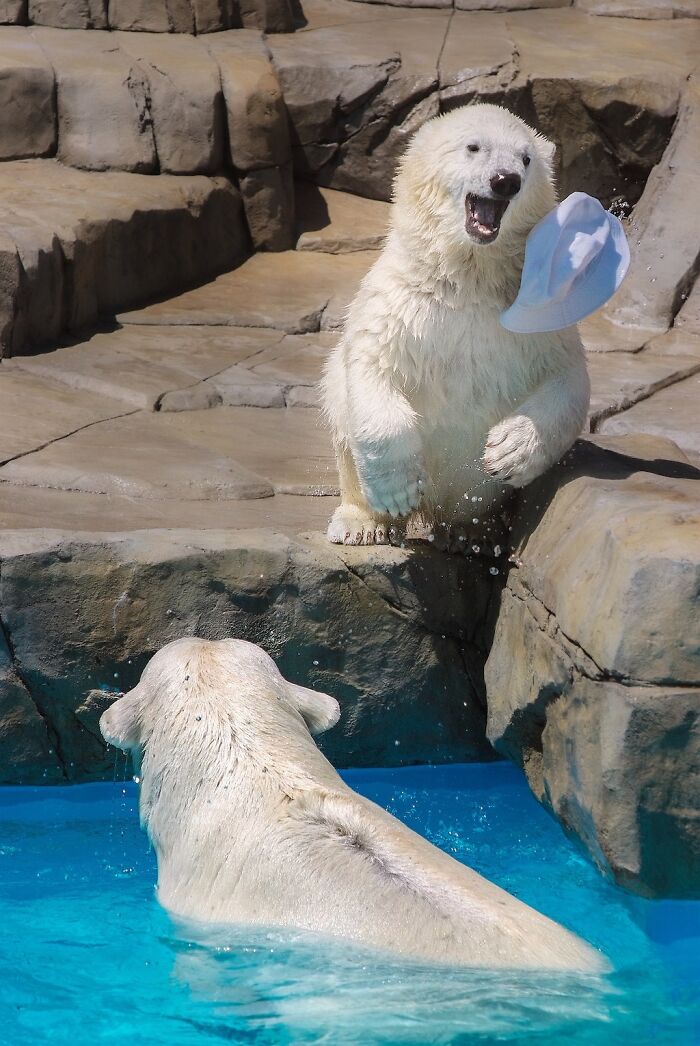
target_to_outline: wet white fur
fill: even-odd
[[[498,323],[499,313],[514,301],[519,288],[527,233],[556,203],[551,171],[552,145],[509,112],[494,105],[475,105],[435,118],[419,129],[405,155],[396,178],[389,231],[384,250],[363,281],[349,311],[343,335],[328,364],[323,383],[325,408],[333,429],[340,472],[342,503],[332,519],[328,535],[333,542],[368,543],[385,540],[388,521],[417,507],[421,490],[424,517],[458,524],[488,514],[506,499],[510,487],[523,487],[557,461],[580,433],[586,417],[590,393],[582,346],[575,326],[560,332],[526,335],[511,334]],[[467,194],[492,196],[488,181],[498,169],[521,174],[523,186],[506,211],[497,240],[486,246],[474,242],[465,227]],[[469,152],[468,144],[478,144],[479,152]]]
[[[595,971],[602,968],[602,958],[579,939],[443,853],[373,803],[352,792],[317,748],[308,730],[320,731],[334,725],[340,712],[334,698],[286,682],[267,653],[249,643],[231,639],[214,642],[184,638],[165,647],[150,660],[137,687],[116,702],[100,719],[104,739],[134,754],[141,771],[140,812],[158,859],[158,895],[162,904],[179,916],[214,922],[304,928],[401,955],[481,967],[540,968]]]

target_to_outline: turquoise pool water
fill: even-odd
[[[354,788],[375,800],[455,856],[588,939],[610,957],[616,971],[604,979],[450,970],[384,961],[340,944],[321,942],[310,936],[232,931],[223,938],[173,924],[154,901],[155,860],[138,825],[136,788],[131,782],[48,789],[0,788],[0,1043],[19,1046],[49,1043],[82,1046],[105,1043],[183,1046],[220,1043],[265,1044],[486,1044],[700,1044],[700,903],[652,903],[629,897],[602,880],[530,795],[517,769],[499,764],[348,772],[345,777]]]

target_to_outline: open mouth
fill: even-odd
[[[509,204],[508,200],[491,199],[468,194],[465,201],[466,209],[466,230],[472,237],[480,243],[486,244],[494,241],[498,235],[502,218]]]

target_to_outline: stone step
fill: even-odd
[[[197,176],[179,177],[164,175],[154,178],[140,174],[78,171],[49,159],[0,163],[0,249],[3,276],[0,288],[0,350],[6,357],[57,338],[63,332],[94,324],[98,316],[210,278],[239,264],[249,252],[249,240],[239,192],[226,179]]]
[[[596,430],[603,434],[617,435],[643,433],[664,436],[674,441],[681,449],[694,455],[700,455],[700,377],[696,374],[661,390],[602,422]]]
[[[109,29],[176,34],[211,33],[243,26],[256,28],[269,32],[292,32],[295,27],[294,9],[289,0],[0,0],[0,24],[21,25],[33,24],[63,29],[102,30]]]
[[[290,251],[274,254],[256,254],[243,265],[206,285],[137,310],[120,313],[116,319],[123,324],[266,327],[292,334],[298,334],[337,329],[342,322],[345,308],[356,291],[360,281],[376,258],[376,251],[360,251],[348,254],[327,255],[317,252]]]
[[[295,188],[295,205],[297,228],[296,250],[338,254],[380,249],[385,237],[389,219],[390,204],[315,185],[309,182],[297,182]]]
[[[294,206],[288,124],[279,84],[260,32],[246,29],[222,32],[198,38],[185,35],[9,27],[0,31],[0,160],[56,155],[65,164],[88,170],[117,170],[141,173],[218,174],[233,168],[240,185],[253,242],[256,248],[278,250],[294,246]]]

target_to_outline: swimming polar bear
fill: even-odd
[[[395,180],[390,223],[384,250],[362,283],[349,311],[341,340],[329,359],[322,384],[324,406],[334,435],[342,499],[331,520],[327,536],[334,543],[370,544],[387,542],[390,524],[416,511],[430,527],[472,525],[494,515],[515,488],[527,485],[564,455],[581,432],[588,411],[590,389],[581,342],[576,327],[544,334],[513,334],[500,325],[498,315],[515,300],[519,288],[527,234],[556,204],[552,173],[553,145],[510,112],[491,104],[477,104],[431,119],[417,132],[403,158]]]
[[[600,955],[578,938],[448,856],[373,803],[350,790],[311,739],[337,722],[340,708],[332,697],[286,681],[265,651],[247,642],[231,639],[212,642],[189,638],[170,643],[150,660],[136,688],[116,701],[101,717],[100,728],[106,741],[132,753],[140,774],[140,816],[158,857],[158,900],[177,916],[220,923],[299,928],[350,939],[361,945],[409,957],[477,967],[597,971],[604,965]]]

